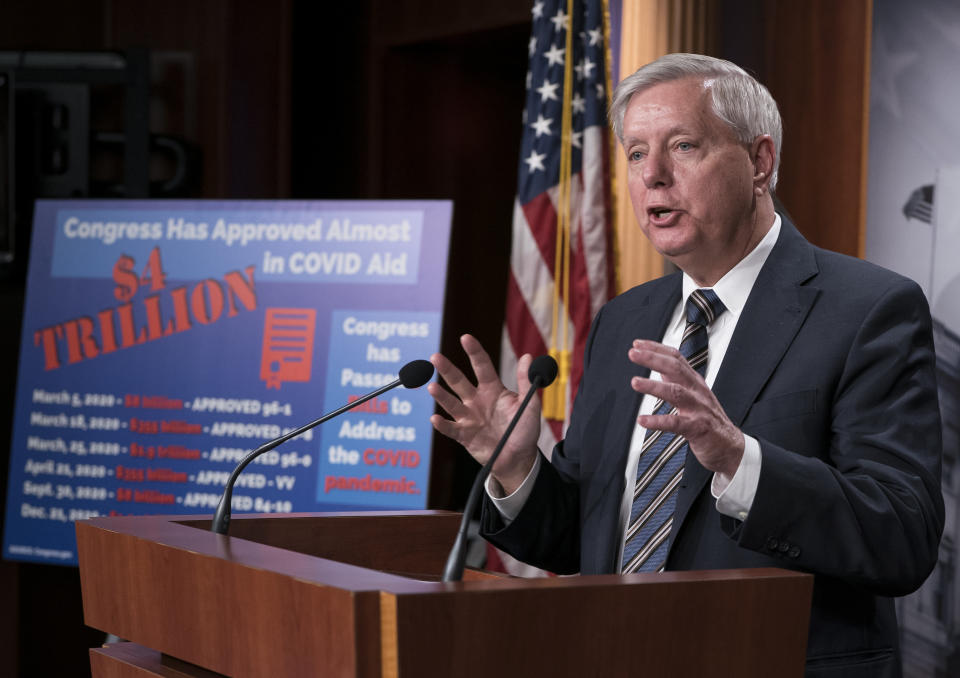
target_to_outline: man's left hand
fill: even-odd
[[[640,415],[638,424],[648,429],[667,431],[683,435],[689,443],[690,449],[704,467],[711,471],[720,473],[730,480],[736,472],[744,451],[744,435],[730,420],[701,375],[694,370],[678,350],[653,341],[635,340],[627,355],[631,361],[661,375],[662,381],[639,377],[631,378],[631,387],[638,392],[660,398],[677,408],[676,415]]]

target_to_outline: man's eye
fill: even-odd
[[[632,151],[630,154],[630,159],[633,161],[637,161],[641,160],[644,156],[644,154],[640,151]]]
[[[681,151],[688,151],[693,149],[693,145],[688,142],[679,142],[677,145],[677,149]]]

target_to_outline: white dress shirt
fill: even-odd
[[[773,225],[755,248],[717,282],[712,288],[727,309],[708,328],[708,361],[706,367],[705,380],[708,386],[712,387],[741,314],[759,273],[779,235],[781,224],[780,216],[776,215]],[[711,493],[717,501],[716,508],[720,513],[742,520],[747,517],[754,499],[760,474],[761,458],[759,443],[753,438],[744,434],[745,446],[743,458],[732,479],[715,472],[711,486]],[[538,454],[534,466],[520,487],[509,496],[503,496],[503,490],[492,476],[487,480],[486,491],[508,525],[518,514],[532,490],[541,460]],[[621,526],[624,533],[629,519],[641,448],[646,430],[637,423],[631,442],[625,473],[625,491],[621,508]],[[662,340],[663,345],[678,348],[686,324],[685,311],[686,300],[698,285],[684,272],[682,298],[674,311]],[[639,414],[653,413],[657,398],[650,395],[643,395]],[[659,373],[652,372],[649,378],[660,379]]]

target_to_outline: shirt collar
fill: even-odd
[[[712,288],[724,305],[731,317],[738,318],[743,308],[762,267],[777,241],[781,227],[781,216],[775,212],[775,219],[769,230],[753,250],[742,259],[715,284]],[[683,304],[683,308],[689,295],[698,287],[691,277],[683,272]],[[685,314],[681,312],[679,320],[686,323]]]

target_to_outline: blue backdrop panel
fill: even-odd
[[[40,201],[35,214],[14,419],[3,548],[6,558],[67,564],[76,563],[73,520],[109,514],[212,513],[230,470],[248,451],[396,378],[400,366],[438,350],[452,206],[447,202],[130,201]],[[425,508],[428,488],[433,402],[423,389],[394,390],[262,456],[241,475],[233,499],[234,511],[276,512],[371,508]]]

